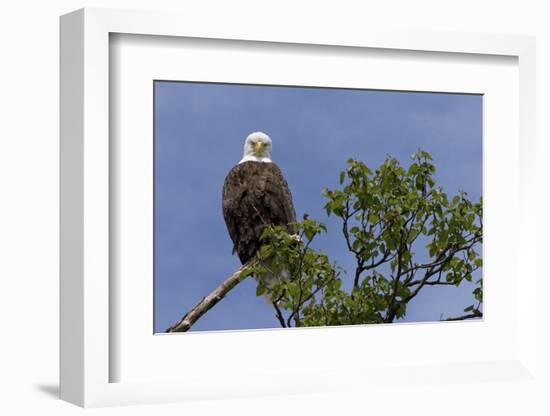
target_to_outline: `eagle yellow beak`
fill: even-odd
[[[264,144],[263,142],[256,142],[254,145],[254,149],[256,154],[261,154],[263,150]]]

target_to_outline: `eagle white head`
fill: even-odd
[[[270,137],[266,134],[262,132],[254,132],[247,136],[244,145],[244,150],[243,157],[239,163],[250,161],[263,162],[268,163],[272,162],[271,158],[272,146],[272,142]]]

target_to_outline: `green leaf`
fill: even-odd
[[[263,260],[264,259],[271,257],[274,253],[274,248],[270,245],[263,245],[260,249],[260,256]]]
[[[433,160],[431,156],[428,152],[424,151],[420,151],[422,157],[428,160]]]
[[[292,283],[287,286],[287,288],[291,296],[295,298],[298,298],[300,293],[300,289],[297,283]]]
[[[471,305],[467,307],[464,309],[464,313],[465,312],[473,311],[474,307],[474,305]]]
[[[404,316],[406,311],[406,304],[404,303],[399,303],[396,314],[397,318],[400,318]]]
[[[266,291],[266,287],[264,285],[260,284],[258,284],[256,290],[256,296],[260,296],[264,294]]]
[[[253,274],[254,273],[254,269],[249,267],[241,271],[239,278],[242,279],[243,279]]]

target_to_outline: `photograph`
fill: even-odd
[[[154,333],[243,330],[479,320],[483,320],[483,95],[426,91],[400,91],[284,85],[266,85],[154,80]]]

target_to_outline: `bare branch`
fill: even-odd
[[[456,317],[454,317],[448,318],[443,320],[446,321],[454,321],[470,319],[474,318],[478,318],[483,316],[483,314],[482,312],[478,310],[474,310],[472,313]]]
[[[233,289],[236,285],[242,281],[241,276],[242,272],[255,264],[255,260],[251,260],[244,265],[243,265],[235,272],[227,278],[216,288],[208,295],[204,297],[183,316],[177,323],[165,330],[166,333],[179,332],[187,332],[197,320],[226,296],[229,291]]]
[[[402,275],[402,256],[405,245],[403,241],[404,234],[400,231],[399,247],[397,250],[397,271],[394,279],[394,283],[392,292],[390,300],[388,306],[388,312],[385,321],[388,323],[393,321],[397,313],[398,307],[395,303],[397,292],[398,286]]]
[[[470,243],[466,246],[458,247],[451,251],[452,245],[448,245],[441,253],[435,261],[431,263],[421,264],[416,264],[411,268],[403,272],[405,274],[421,269],[432,269],[445,263],[449,261],[453,257],[460,252],[468,250],[472,248],[475,244],[479,242],[477,239],[473,239],[466,242]],[[450,252],[446,257],[441,255],[448,251]],[[412,281],[409,285],[413,285]]]
[[[423,283],[423,279],[412,281],[408,283],[407,284],[408,287],[414,286],[419,284],[430,285],[456,285],[456,282],[452,281],[451,282],[443,281],[441,279],[442,272],[442,268],[438,268],[438,279],[433,281],[428,280],[424,282]],[[480,266],[475,266],[469,273],[471,274],[480,268]]]
[[[347,200],[346,203],[346,210],[345,214],[343,218],[342,230],[348,250],[353,253],[357,256],[358,252],[354,250],[352,246],[348,229],[348,221],[352,214],[349,214],[349,200]]]
[[[284,294],[284,291],[279,298],[273,302],[273,306],[276,312],[276,317],[281,325],[281,327],[285,328],[287,327],[284,320],[284,317],[279,307],[278,308],[278,303],[282,298]]]

